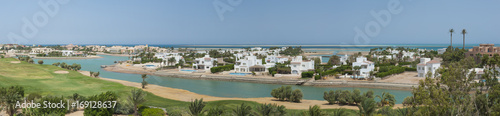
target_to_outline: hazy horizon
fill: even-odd
[[[454,28],[453,41],[454,45],[462,45],[462,29],[467,29],[466,44],[495,43],[500,34],[495,29],[500,26],[500,15],[496,15],[500,9],[497,5],[500,1],[477,1],[455,0],[432,1],[400,0],[369,1],[363,0],[341,1],[330,1],[326,0],[314,1],[289,0],[265,1],[238,0],[230,2],[224,0],[190,1],[167,0],[143,1],[126,0],[116,1],[99,1],[41,0],[36,2],[28,1],[4,1],[0,9],[7,12],[1,12],[0,44],[18,43],[24,44],[147,44],[190,45],[336,45],[377,45],[400,44],[449,44],[450,40],[449,28]]]

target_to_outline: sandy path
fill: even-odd
[[[206,101],[230,100],[237,100],[254,101],[260,103],[275,103],[279,105],[283,105],[290,109],[307,109],[311,106],[315,105],[319,105],[323,108],[331,109],[334,108],[359,109],[357,106],[351,106],[347,105],[343,106],[337,105],[327,105],[327,101],[321,100],[302,100],[302,103],[296,103],[277,101],[273,98],[269,97],[257,98],[237,98],[217,97],[211,96],[198,94],[196,93],[181,89],[166,87],[150,84],[144,90],[152,93],[158,96],[170,99],[189,102],[195,99],[199,99],[203,98]],[[126,86],[130,86],[138,88],[141,88],[141,83],[132,82],[114,79],[101,78],[99,79],[110,81],[117,82],[122,84]],[[89,71],[79,71],[85,75],[89,75]],[[396,107],[402,107],[402,104],[397,104]]]
[[[53,73],[60,74],[68,74],[70,72],[66,71],[56,71]]]
[[[397,83],[403,83],[418,84],[420,80],[425,80],[425,77],[417,77],[418,73],[416,72],[408,72],[408,71],[406,72],[392,76],[386,77],[385,79],[381,80],[378,81],[380,82]]]
[[[21,63],[21,61],[11,61],[10,63],[16,64]]]

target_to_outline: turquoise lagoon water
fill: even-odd
[[[251,73],[228,73],[231,75],[242,75],[243,76],[253,74]]]
[[[271,90],[282,85],[272,84],[246,83],[242,82],[215,81],[209,80],[198,80],[178,78],[166,77],[150,76],[146,80],[148,83],[162,86],[188,90],[200,94],[221,97],[239,97],[243,98],[266,97],[272,97],[270,94]],[[68,64],[78,63],[82,65],[82,70],[95,72],[100,71],[100,77],[123,80],[134,82],[142,82],[141,75],[137,74],[132,74],[120,73],[105,71],[100,68],[101,65],[110,65],[114,64],[114,61],[128,60],[128,57],[101,55],[99,55],[105,58],[95,59],[80,59],[76,60],[64,59],[43,59],[45,65],[50,65],[56,62],[64,62]],[[293,89],[301,89],[304,94],[304,99],[317,100],[323,100],[323,92],[333,90],[353,90],[353,87],[326,87],[304,86],[300,86],[292,85]],[[357,88],[364,92],[371,90],[373,90],[377,96],[383,93],[381,92],[389,92],[395,95],[397,103],[401,103],[406,96],[411,96],[411,92],[403,90],[380,89],[368,88]],[[39,61],[35,58],[35,62]]]
[[[194,72],[195,70],[182,69],[180,71],[190,72]]]

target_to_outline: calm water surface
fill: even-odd
[[[178,78],[166,77],[150,76],[146,80],[148,83],[162,86],[188,90],[200,94],[221,97],[239,97],[243,98],[266,97],[272,97],[269,92],[273,89],[281,86],[282,85],[272,84],[246,83],[240,82],[215,81],[209,80],[198,80]],[[78,63],[82,65],[82,70],[95,72],[100,71],[100,77],[123,80],[134,82],[143,82],[140,74],[132,74],[120,73],[105,71],[100,68],[101,65],[110,65],[114,64],[114,61],[127,60],[129,57],[103,55],[99,55],[105,58],[95,59],[81,59],[75,60],[53,59],[43,59],[44,64],[50,65],[56,62],[64,62],[68,64]],[[323,92],[327,91],[340,89],[341,90],[353,90],[353,87],[324,87],[302,86],[295,86],[294,84],[293,89],[301,89],[304,95],[304,99],[319,100],[323,100]],[[364,88],[357,88],[364,92],[369,90],[373,90],[377,96],[384,92],[389,92],[395,96],[398,104],[402,102],[404,98],[411,95],[411,91],[399,90],[382,89]],[[37,62],[38,58],[34,60]]]

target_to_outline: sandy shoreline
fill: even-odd
[[[272,97],[254,98],[235,98],[221,97],[217,97],[199,94],[185,90],[181,89],[166,87],[161,86],[152,84],[150,84],[144,90],[152,93],[158,96],[170,99],[189,102],[195,99],[199,99],[203,98],[206,101],[230,100],[237,100],[252,101],[260,103],[275,103],[279,105],[283,105],[287,107],[287,109],[307,109],[311,106],[316,105],[320,105],[324,109],[342,108],[351,109],[358,109],[358,106],[344,105],[342,106],[337,104],[333,105],[328,105],[328,102],[324,100],[302,100],[301,103],[297,103],[278,101]],[[115,79],[103,78],[99,79],[115,82],[120,83],[126,86],[130,86],[138,88],[141,88],[141,84],[139,83],[120,80]],[[79,71],[81,73],[88,76],[90,72],[86,71]],[[396,104],[394,108],[403,107],[402,104]]]
[[[33,59],[93,59],[102,58],[104,57],[98,56],[91,56],[89,57],[36,57]]]

